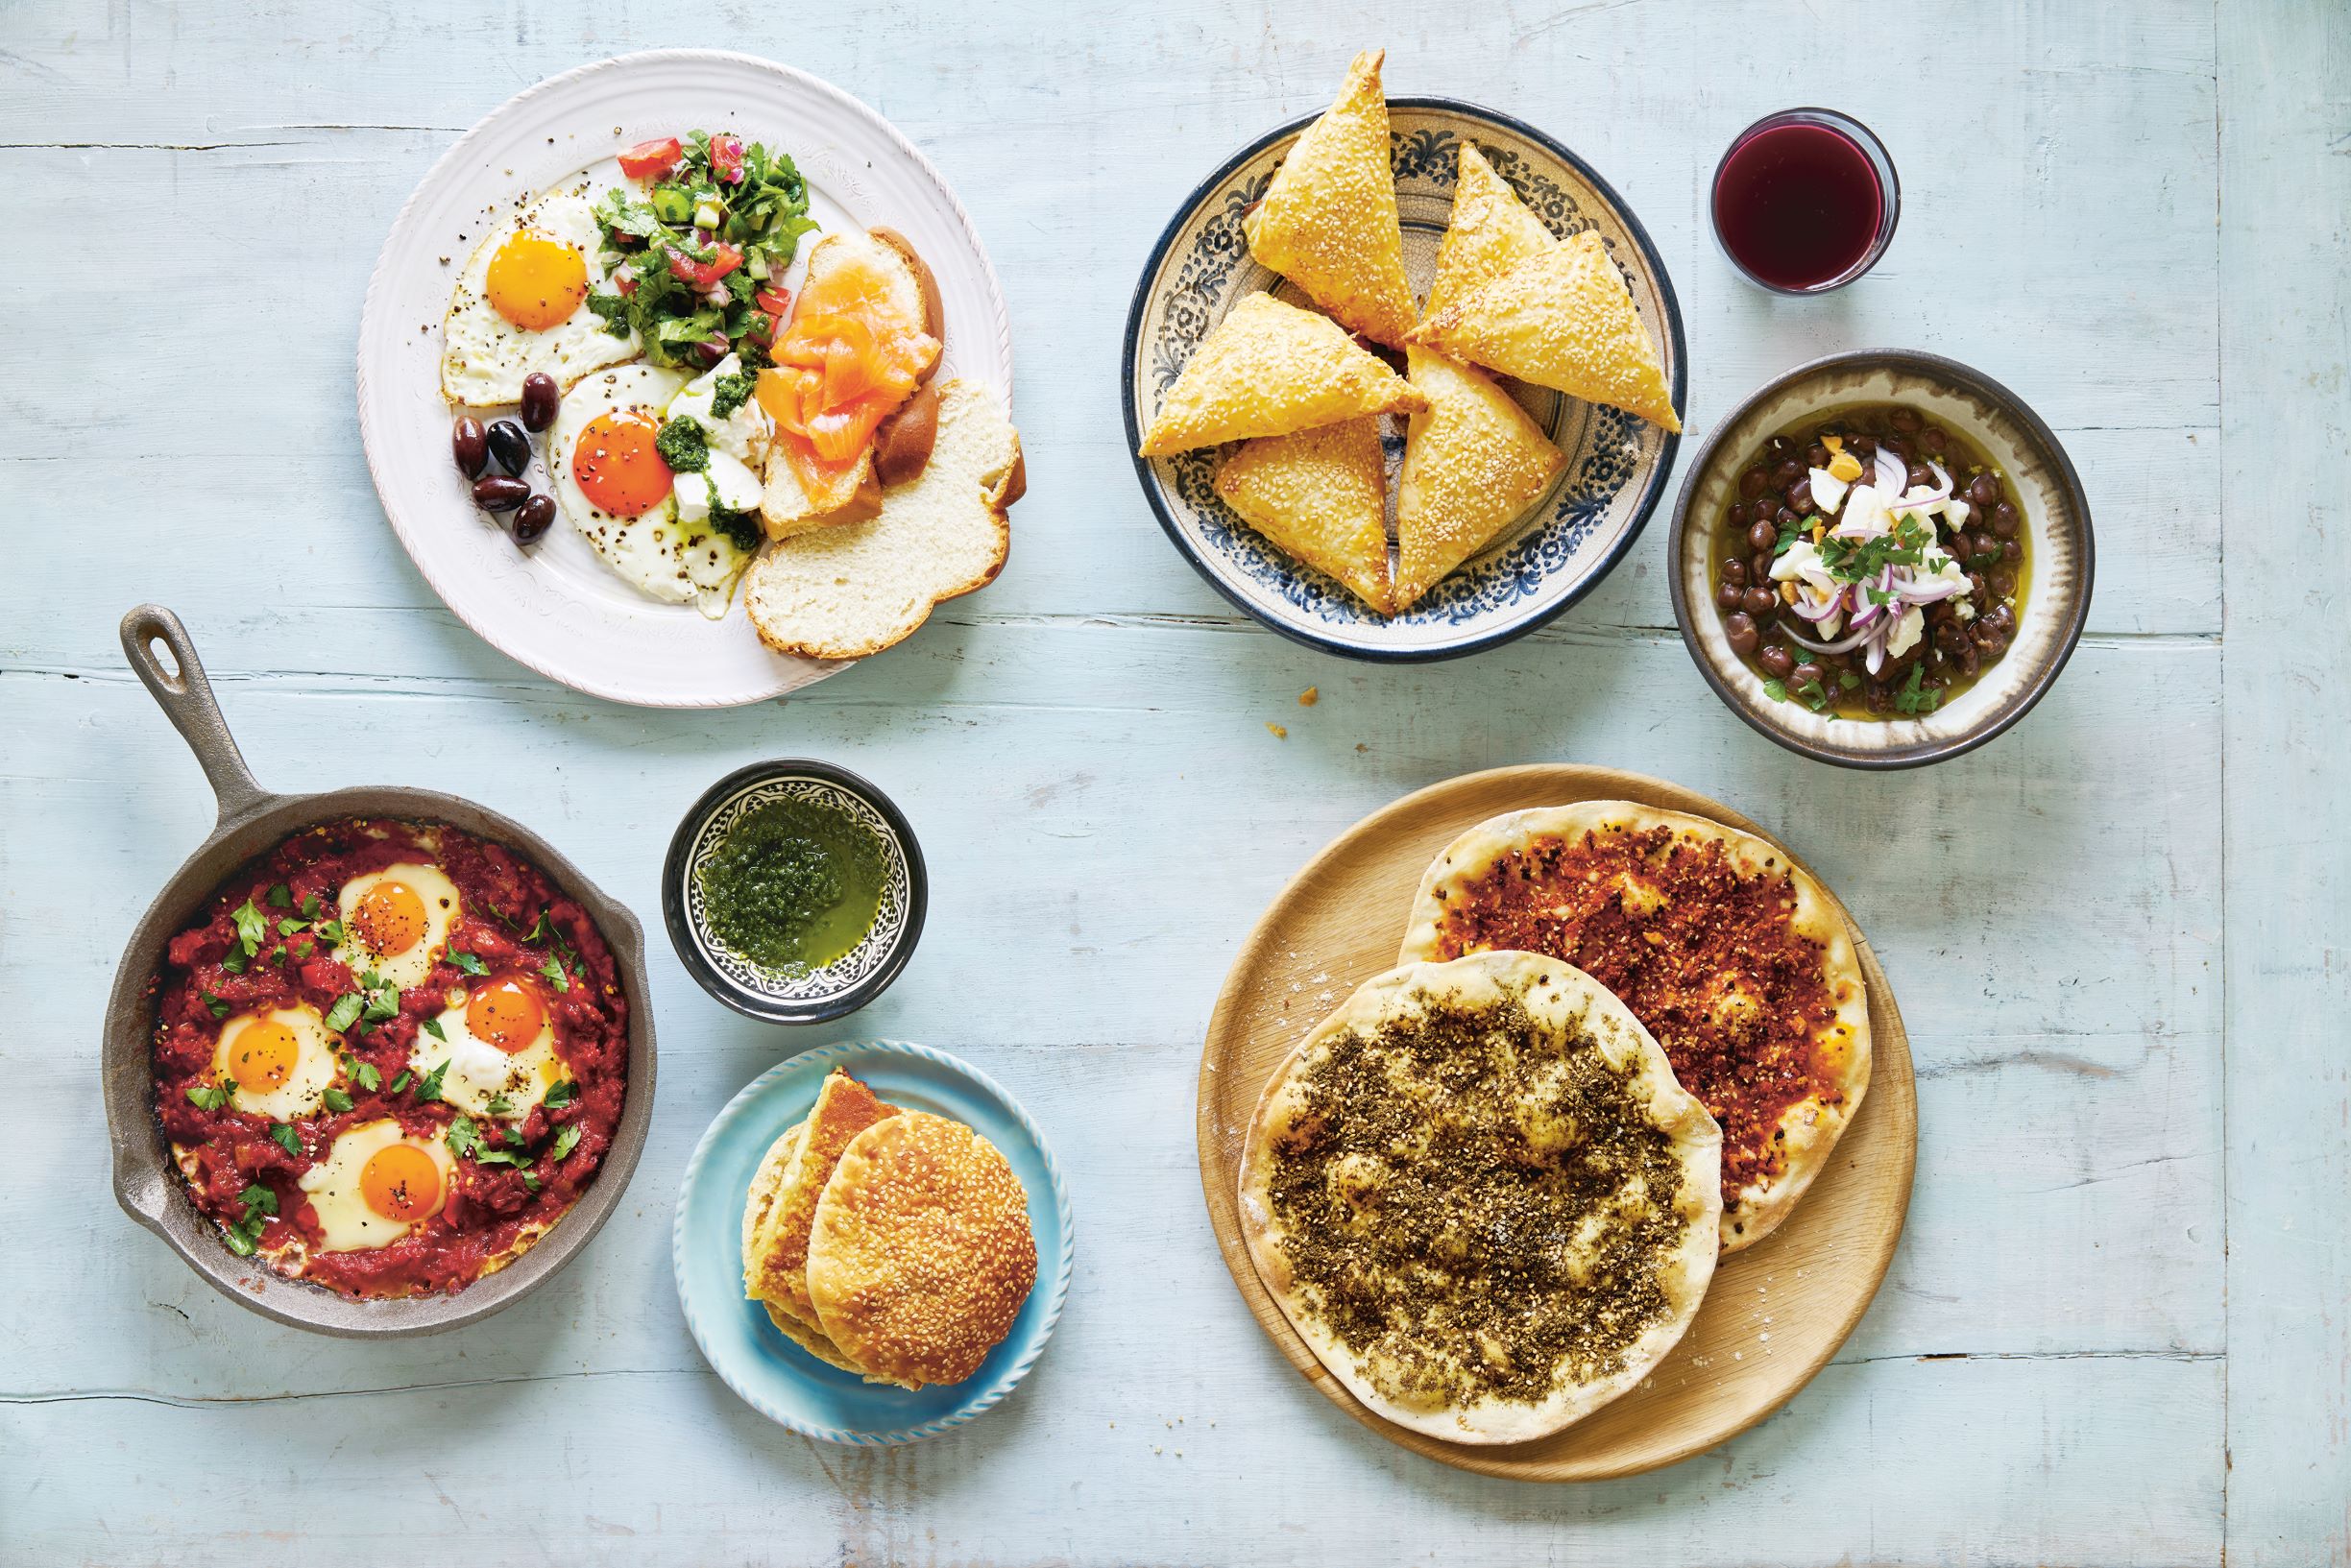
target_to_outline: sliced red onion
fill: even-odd
[[[1832,641],[1816,641],[1781,622],[1781,632],[1792,641],[1813,653],[1823,655],[1834,655],[1847,652],[1867,640],[1873,635],[1867,631],[1854,633]]]
[[[1906,602],[1917,605],[1927,605],[1968,592],[1970,586],[1964,579],[1953,581],[1940,576],[1923,581],[1914,578],[1903,586],[1902,592]]]
[[[1952,489],[1952,482],[1949,473],[1938,461],[1928,458],[1927,465],[1934,476],[1938,486],[1947,497]]]
[[[1800,590],[1798,597],[1790,608],[1806,620],[1816,623],[1824,622],[1842,610],[1844,596],[1841,590],[1830,593],[1824,598],[1816,601],[1813,596]]]
[[[1880,446],[1874,453],[1878,489],[1891,500],[1900,497],[1907,487],[1907,470],[1905,465]]]
[[[1874,637],[1869,642],[1865,656],[1865,663],[1868,672],[1873,676],[1878,673],[1883,666],[1886,657],[1884,640],[1883,637]]]

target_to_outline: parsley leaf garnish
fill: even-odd
[[[305,929],[305,922],[293,918],[279,919],[277,926],[278,933],[280,937],[289,937]]]
[[[353,1102],[350,1095],[341,1089],[330,1087],[323,1093],[323,1100],[328,1110],[335,1113],[349,1112],[352,1107]]]
[[[540,973],[551,982],[559,992],[568,992],[571,986],[558,959],[550,955],[542,967]]]
[[[550,1109],[559,1108],[571,1103],[579,1097],[579,1086],[576,1081],[568,1079],[558,1082],[549,1089],[544,1099],[544,1104]]]
[[[380,1072],[374,1063],[353,1060],[350,1069],[352,1079],[364,1091],[373,1092],[380,1086]]]
[[[325,1017],[327,1028],[339,1032],[349,1029],[358,1018],[364,1004],[364,998],[358,993],[347,993],[339,998]]]
[[[569,1124],[560,1129],[548,1153],[549,1160],[559,1161],[568,1156],[576,1146],[582,1132],[577,1124]]]
[[[293,904],[290,887],[286,883],[280,882],[273,885],[268,891],[267,898],[270,905],[279,908],[290,908]]]
[[[1777,702],[1788,700],[1788,691],[1782,681],[1777,678],[1768,678],[1763,683],[1763,688],[1767,696]]]
[[[478,1154],[482,1146],[478,1129],[470,1117],[460,1114],[452,1121],[446,1138],[447,1145],[452,1152],[462,1158]]]
[[[215,1110],[228,1103],[233,1092],[226,1082],[211,1081],[192,1084],[185,1091],[185,1098],[199,1109]]]
[[[444,1027],[437,1018],[425,1018],[420,1024],[421,1029],[445,1042],[448,1038]]]
[[[511,1114],[513,1108],[511,1100],[502,1092],[492,1095],[485,1107],[487,1113],[495,1117],[501,1117]]]
[[[443,1099],[442,1085],[449,1065],[448,1059],[444,1061],[417,1081],[414,1090],[415,1098],[422,1103],[430,1103]]]
[[[1945,694],[1940,688],[1923,687],[1923,665],[1914,663],[1903,686],[1895,694],[1895,705],[1900,712],[1908,714],[1920,714],[1933,712]]]
[[[247,957],[255,953],[266,934],[266,921],[250,897],[231,914],[240,946]]]
[[[304,896],[301,903],[300,913],[305,921],[315,919],[319,906],[319,899],[317,894],[313,893]]]
[[[206,991],[202,997],[207,1009],[216,1021],[228,1019],[233,1010],[232,1004]]]
[[[231,1250],[239,1256],[250,1256],[256,1250],[259,1239],[268,1218],[279,1213],[279,1201],[273,1190],[260,1183],[248,1184],[237,1198],[245,1206],[241,1220],[226,1227],[225,1238]]]
[[[486,976],[489,972],[487,964],[477,956],[472,953],[452,949],[448,952],[448,961],[463,973],[474,977]]]
[[[346,938],[346,929],[340,921],[328,920],[317,924],[315,929],[320,938],[330,945],[340,945]]]
[[[397,1094],[407,1087],[412,1077],[411,1072],[407,1070],[402,1070],[390,1086],[390,1092]]]
[[[284,1123],[272,1123],[268,1134],[289,1155],[299,1157],[303,1152],[300,1135],[292,1125]]]
[[[501,1164],[515,1167],[519,1170],[526,1168],[530,1162],[527,1157],[509,1149],[487,1149],[476,1155],[476,1164],[485,1166]]]

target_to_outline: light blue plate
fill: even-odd
[[[739,1092],[708,1128],[685,1171],[672,1232],[674,1271],[687,1323],[706,1359],[728,1387],[767,1418],[812,1437],[851,1445],[888,1445],[921,1440],[961,1424],[1002,1401],[1040,1355],[1060,1315],[1071,1277],[1074,1221],[1062,1176],[1036,1125],[1004,1090],[977,1069],[943,1051],[894,1040],[841,1043],[807,1052],[769,1070]],[[1006,1340],[962,1383],[912,1391],[865,1382],[813,1358],[776,1330],[761,1305],[742,1296],[740,1225],[752,1179],[768,1146],[812,1108],[822,1080],[837,1065],[894,1105],[948,1116],[974,1128],[1003,1152],[1026,1189],[1038,1256],[1037,1282]]]

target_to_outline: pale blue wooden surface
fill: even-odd
[[[0,12],[0,187],[12,192],[12,328],[0,344],[0,1561],[1620,1562],[2329,1563],[2351,1558],[2350,870],[2340,809],[2351,540],[2344,214],[2351,209],[2351,39],[2339,5],[1403,8],[1377,22],[1337,4],[812,8],[594,3],[199,6],[19,0]],[[736,1020],[654,953],[665,1070],[653,1138],[621,1211],[577,1267],[515,1312],[449,1338],[362,1347],[276,1329],[217,1296],[111,1205],[95,1072],[102,996],[129,924],[210,819],[198,773],[114,650],[120,611],[153,596],[191,623],[250,760],[279,787],[394,781],[452,789],[529,819],[642,913],[676,813],[718,773],[759,756],[810,752],[869,772],[914,818],[933,867],[932,922],[913,966],[853,1027],[962,1050],[1020,1095],[1057,1144],[1080,1212],[1079,1274],[1057,1340],[1008,1406],[947,1439],[885,1455],[816,1448],[762,1422],[708,1374],[679,1321],[667,1257],[674,1181],[716,1107],[780,1054],[850,1031],[787,1035]],[[1288,1374],[1231,1290],[1199,1204],[1191,1113],[1199,1037],[1224,965],[1260,906],[1318,844],[1390,797],[1467,768],[1549,758],[1640,768],[1718,795],[1791,836],[1857,911],[1901,994],[1920,1072],[1922,1147],[1911,1223],[1884,1292],[1832,1369],[1756,1432],[1674,1470],[1597,1487],[1535,1489],[1455,1473],[1377,1441]],[[1607,587],[1543,636],[1463,663],[1380,670],[1311,655],[1236,619],[1169,549],[1137,495],[1116,419],[1115,358],[1130,281],[1175,202],[1234,144],[1325,99],[1348,53],[1384,41],[1392,91],[1460,94],[1534,120],[1589,157],[1645,219],[1674,273],[1691,340],[1694,435],[1764,376],[1817,351],[1884,342],[1951,352],[2020,389],[2059,430],[2090,485],[2103,548],[2091,634],[2044,708],[1986,751],[1927,772],[1871,779],[1798,761],[1751,734],[1709,696],[1670,630],[1659,522]],[[932,153],[974,214],[1010,297],[1032,483],[1006,576],[895,651],[779,708],[654,714],[576,697],[492,654],[424,588],[376,509],[352,428],[350,360],[365,276],[394,211],[443,146],[512,90],[583,60],[657,44],[738,46],[808,67],[874,104]],[[1874,124],[1903,168],[1904,225],[1876,276],[1831,302],[1775,302],[1736,284],[1704,229],[1704,174],[1738,126],[1788,102],[1833,102]]]

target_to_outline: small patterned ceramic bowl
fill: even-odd
[[[1702,675],[1730,708],[1757,732],[1802,755],[1854,768],[1896,769],[1938,761],[1979,747],[2022,719],[2057,678],[2081,635],[2092,592],[2095,550],[2090,509],[2078,476],[2053,432],[2014,393],[1979,373],[1948,358],[1913,350],[1865,350],[1832,355],[1794,368],[1757,391],[1715,427],[1684,479],[1668,545],[1672,598],[1684,639]],[[2016,632],[2006,653],[1956,699],[1926,715],[1859,719],[1815,714],[1799,703],[1774,700],[1758,676],[1731,648],[1711,588],[1712,562],[1732,552],[1724,519],[1742,468],[1770,436],[1841,407],[1901,402],[1972,440],[1996,464],[2024,518],[2030,569]]]
[[[1333,580],[1293,560],[1239,520],[1213,492],[1221,447],[1135,462],[1146,495],[1176,546],[1227,600],[1274,630],[1311,646],[1368,661],[1427,661],[1478,652],[1520,636],[1559,615],[1594,587],[1628,550],[1663,495],[1680,439],[1634,416],[1539,388],[1513,386],[1523,406],[1569,459],[1561,480],[1515,527],[1398,617],[1377,615]],[[1488,109],[1439,98],[1390,98],[1392,152],[1410,282],[1424,297],[1450,212],[1461,142],[1473,140],[1515,191],[1559,236],[1596,229],[1627,278],[1637,311],[1661,349],[1675,407],[1685,406],[1686,350],[1676,298],[1660,258],[1637,220],[1609,185],[1571,152],[1533,127]],[[1129,451],[1140,446],[1142,428],[1203,338],[1245,295],[1272,289],[1289,303],[1310,304],[1304,295],[1249,256],[1241,224],[1311,115],[1276,129],[1232,157],[1190,196],[1159,239],[1135,292],[1127,332],[1122,389]],[[1403,425],[1387,422],[1391,525]]]
[[[850,771],[813,760],[788,760],[750,765],[717,782],[687,812],[670,841],[661,883],[665,924],[683,966],[709,994],[738,1012],[770,1023],[806,1024],[839,1018],[871,1002],[898,977],[917,944],[927,909],[927,873],[913,831],[896,806],[873,784]],[[885,866],[881,905],[872,928],[854,950],[823,967],[792,974],[767,968],[718,941],[709,929],[697,873],[744,813],[769,802],[808,800],[835,807],[872,831],[885,848]]]

